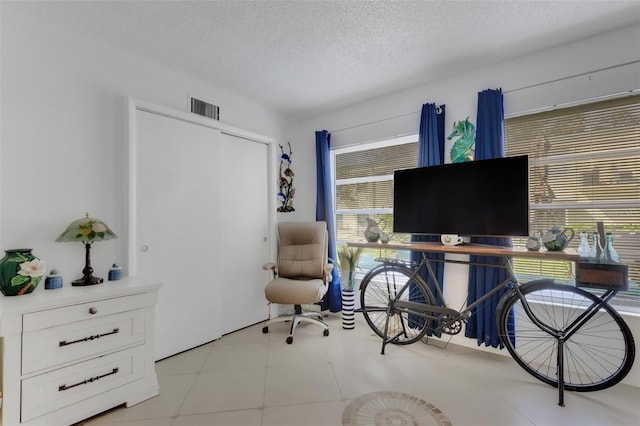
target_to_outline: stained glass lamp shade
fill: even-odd
[[[81,242],[85,244],[85,266],[83,270],[83,277],[72,282],[72,286],[82,286],[98,284],[104,281],[102,278],[94,277],[90,259],[90,250],[93,242],[107,240],[117,238],[117,235],[102,221],[98,219],[89,217],[88,212],[84,218],[72,222],[60,236],[54,241],[59,242]]]

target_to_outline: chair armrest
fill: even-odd
[[[334,265],[330,263],[329,263],[324,266],[324,271],[327,282],[331,282],[332,280],[332,271],[334,267]]]
[[[272,262],[270,262],[262,265],[262,269],[265,270],[275,270],[276,264]]]

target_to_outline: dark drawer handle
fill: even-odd
[[[118,373],[119,369],[119,368],[115,367],[117,368],[113,368],[111,372],[96,376],[71,385],[63,385],[59,386],[59,391],[64,391],[72,388],[78,386],[86,384],[91,383],[105,377]]]
[[[60,341],[59,344],[60,347],[77,343],[89,341],[100,338],[101,337],[115,334],[119,333],[119,328],[114,328],[112,331],[105,333],[86,337],[72,341],[68,342],[66,340],[64,341]]]

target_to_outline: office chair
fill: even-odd
[[[289,336],[285,339],[288,344],[292,344],[294,331],[300,322],[307,322],[321,326],[324,330],[324,336],[329,336],[329,327],[322,319],[322,315],[318,312],[302,312],[302,305],[318,303],[327,291],[333,266],[328,262],[328,234],[326,222],[321,221],[315,222],[284,222],[278,224],[279,248],[277,264],[269,263],[263,265],[263,269],[273,271],[273,278],[265,288],[265,296],[269,303],[280,304],[290,304],[294,306],[294,314],[281,316],[268,320],[262,331],[268,333],[270,325],[277,322],[291,321]]]

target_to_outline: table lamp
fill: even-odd
[[[84,218],[72,222],[60,236],[54,241],[59,242],[75,242],[79,241],[84,243],[86,252],[85,261],[85,266],[83,270],[83,277],[72,282],[72,286],[82,286],[98,284],[104,281],[102,278],[94,277],[90,259],[90,250],[93,242],[117,238],[117,235],[101,220],[89,217],[88,212]]]

